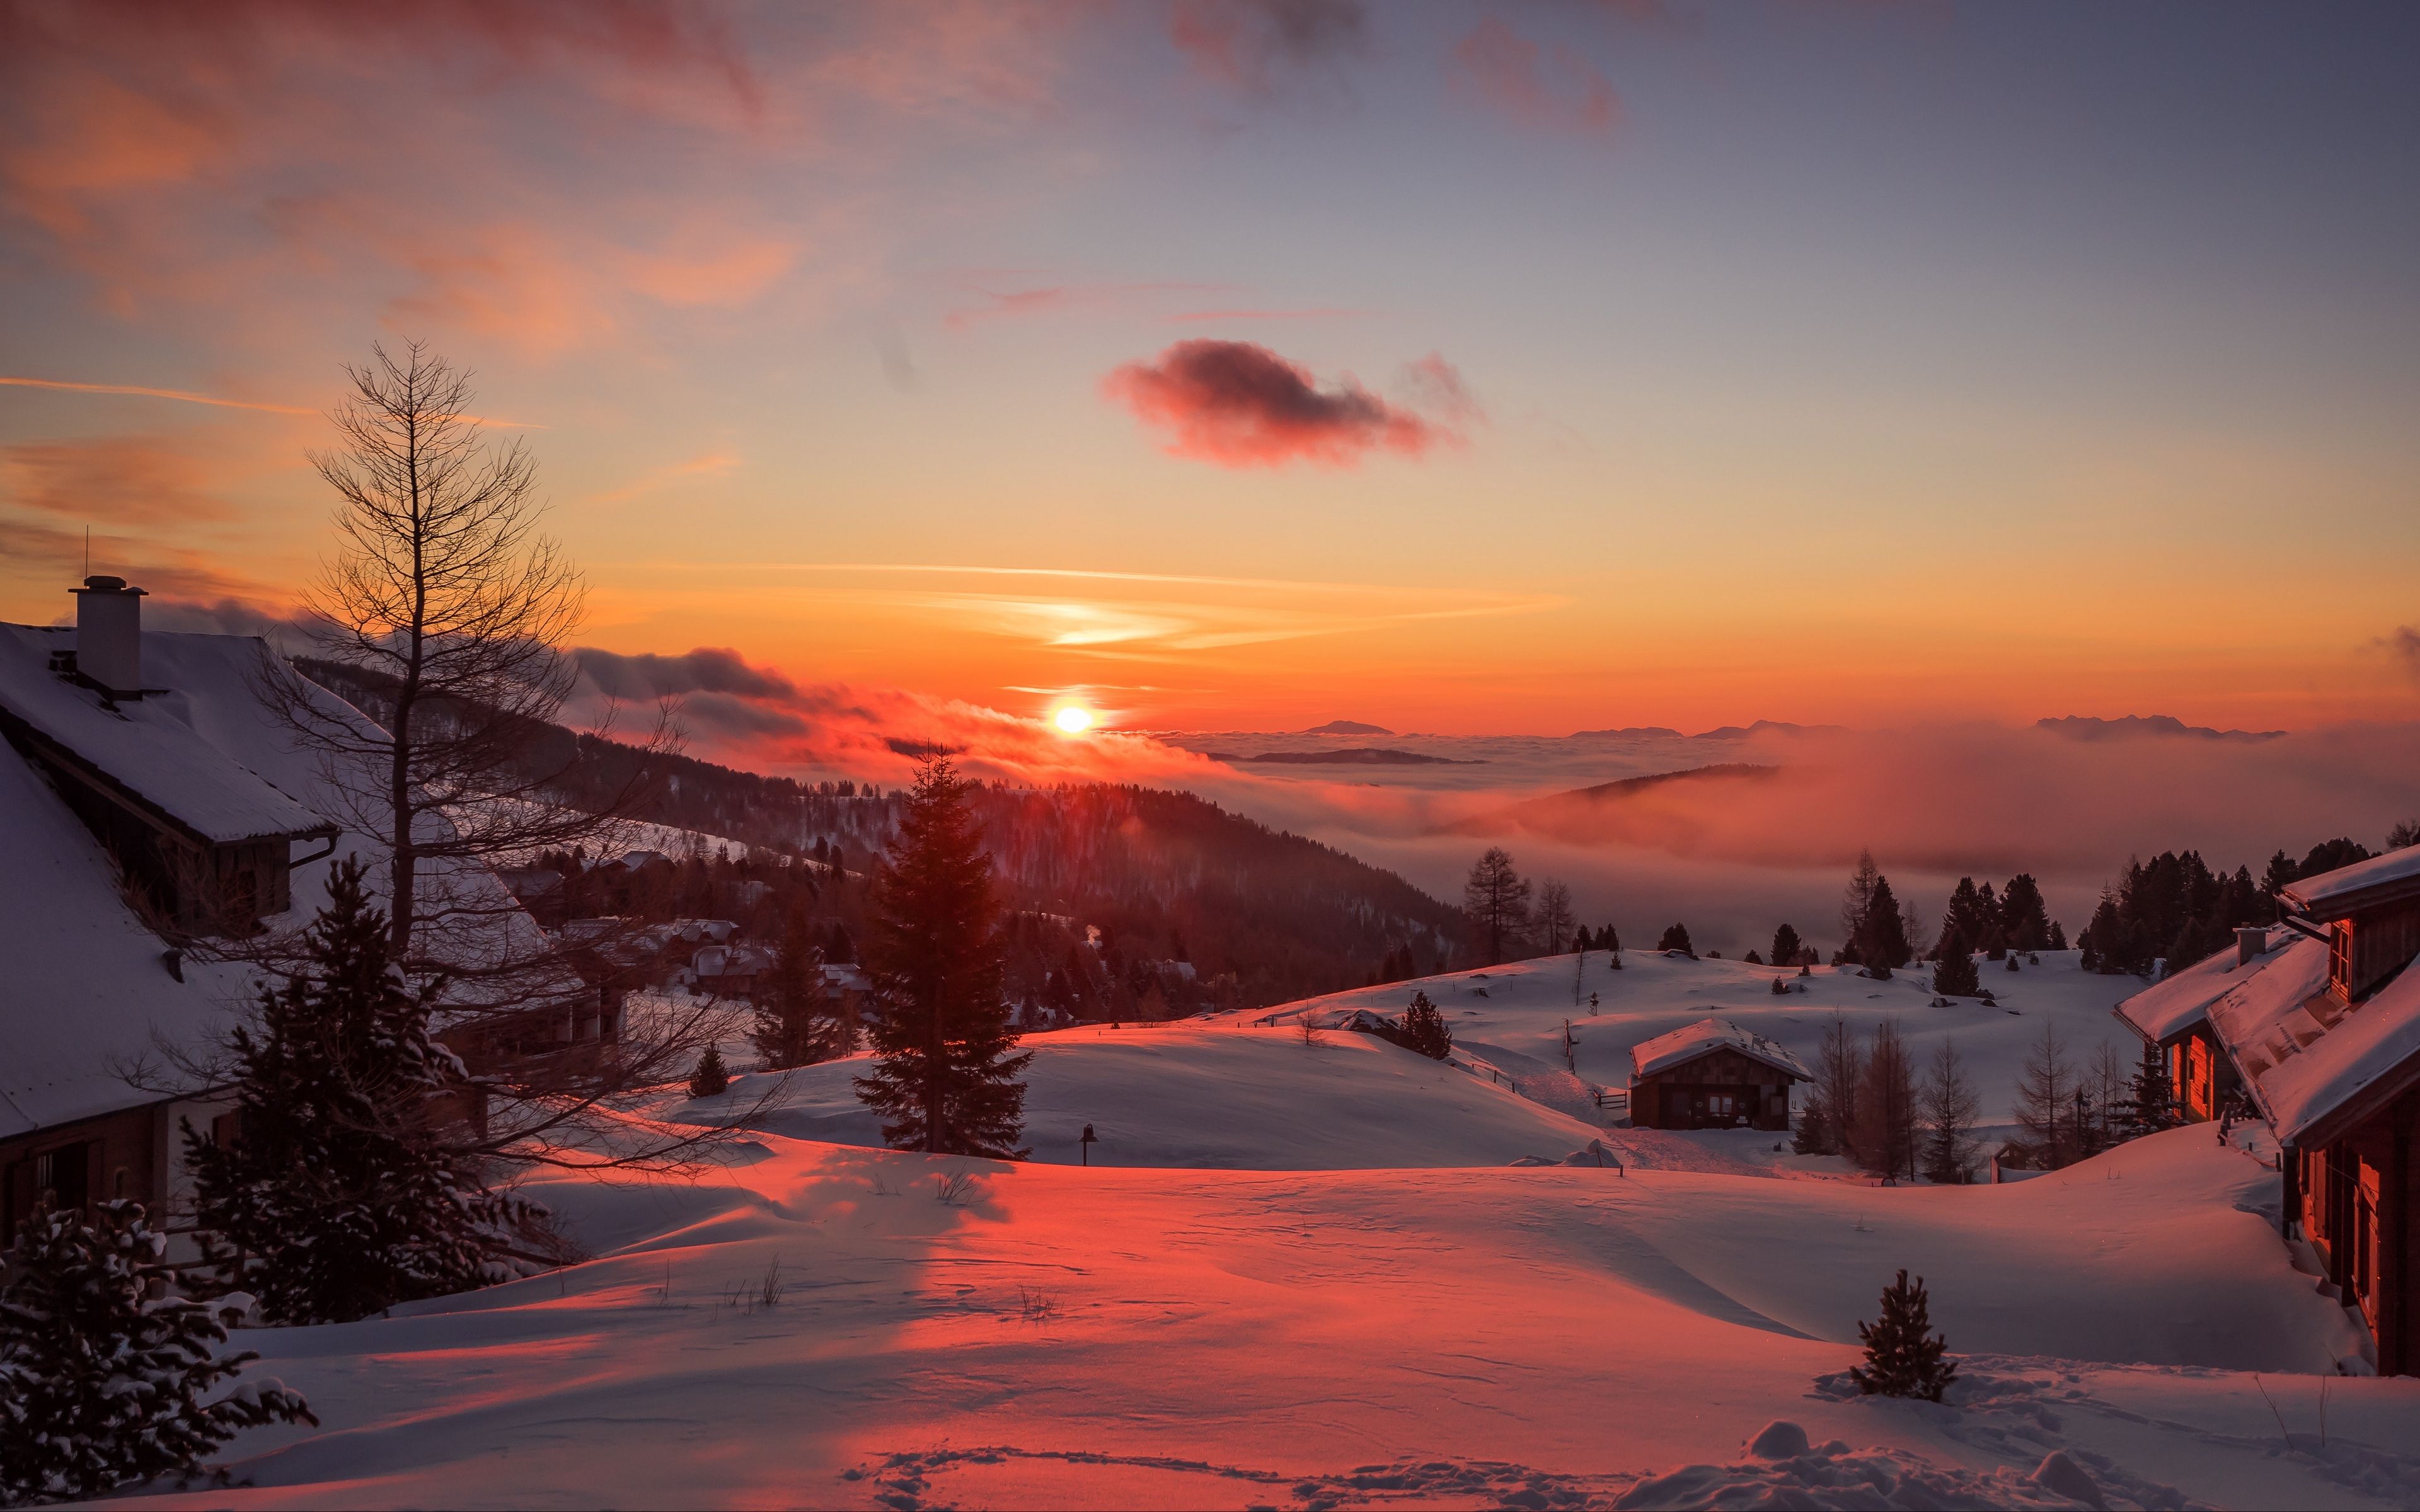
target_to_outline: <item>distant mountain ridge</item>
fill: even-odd
[[[2115,719],[2075,716],[2037,719],[2036,728],[2075,740],[2101,741],[2138,738],[2188,737],[2206,740],[2257,742],[2281,738],[2288,733],[2283,730],[2257,732],[2187,725],[2173,716],[2156,715],[2148,717],[2129,716]]]
[[[1271,751],[1248,756],[1217,751],[1205,753],[1209,759],[1232,764],[1249,764],[1368,765],[1482,764],[1483,760],[1451,758],[1385,748],[1349,748],[1301,752]]]
[[[1483,835],[1520,830],[1581,839],[1577,831],[1592,829],[1623,813],[1629,802],[1668,787],[1768,781],[1780,776],[1784,767],[1754,764],[1728,763],[1615,780],[1522,801],[1479,814],[1448,826],[1450,833]]]
[[[1363,722],[1341,718],[1299,732],[1302,735],[1357,735],[1392,736],[1395,733],[1386,728]]]
[[[1843,732],[1846,727],[1833,724],[1807,725],[1761,718],[1746,726],[1727,725],[1684,737],[1680,731],[1668,727],[1629,727],[1575,732],[1568,739],[1604,738],[1687,738],[1700,740],[1722,740],[1740,739],[1766,733],[1791,734]]]

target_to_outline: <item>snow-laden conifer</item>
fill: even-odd
[[[413,1299],[465,1290],[508,1277],[514,1234],[537,1221],[536,1208],[487,1186],[473,1143],[477,1091],[459,1058],[430,1029],[440,981],[411,983],[389,964],[388,919],[365,898],[360,865],[348,858],[331,873],[328,903],[306,933],[302,956],[283,978],[265,984],[249,1020],[232,1030],[225,1049],[235,1103],[234,1137],[225,1145],[186,1124],[184,1134],[205,1250],[227,1284],[257,1295],[264,1317],[280,1324],[349,1320]]]
[[[114,1201],[99,1205],[96,1224],[87,1225],[80,1211],[39,1205],[19,1229],[8,1283],[0,1292],[0,1506],[93,1497],[164,1476],[190,1477],[207,1457],[246,1427],[279,1422],[318,1423],[302,1397],[271,1379],[220,1392],[256,1353],[219,1354],[227,1330],[204,1304],[164,1294],[172,1275],[163,1261],[165,1244],[136,1202]]]

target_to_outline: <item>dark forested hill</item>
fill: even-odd
[[[1362,984],[1400,951],[1422,973],[1447,962],[1461,938],[1460,914],[1395,875],[1311,840],[1272,829],[1188,793],[1106,783],[1021,788],[985,784],[979,801],[1005,899],[1013,910],[1011,985],[1020,997],[1101,1018],[1213,1005],[1257,1006]],[[851,939],[861,934],[864,874],[895,830],[899,795],[852,781],[799,782],[680,756],[652,756],[642,818],[839,867],[798,869],[776,894],[812,893],[811,909]],[[633,747],[548,725],[533,727],[525,744],[532,771],[551,774],[565,802],[591,806],[625,789],[643,759]],[[644,913],[701,911],[734,894],[715,885],[725,869],[766,880],[767,869],[706,856],[678,858],[696,872],[656,888],[613,889],[597,903]],[[304,660],[298,667],[379,718],[384,700],[380,685],[331,663]],[[773,927],[768,917],[744,921],[762,933]]]

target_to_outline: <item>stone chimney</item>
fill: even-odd
[[[2268,930],[2258,927],[2244,927],[2236,929],[2236,935],[2240,965],[2248,964],[2268,950]]]
[[[76,671],[113,695],[139,695],[142,688],[140,644],[140,599],[146,592],[115,576],[87,577],[83,587],[70,591],[77,596]]]

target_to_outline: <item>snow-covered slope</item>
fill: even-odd
[[[2274,1172],[2188,1128],[2018,1187],[1872,1189],[1691,1173],[1581,1168],[1270,1173],[1007,1166],[764,1138],[695,1185],[558,1175],[535,1188],[600,1255],[579,1268],[349,1325],[247,1334],[270,1372],[307,1394],[326,1427],[250,1436],[236,1488],[172,1499],[192,1505],[1063,1505],[1601,1504],[1968,1505],[2409,1505],[2420,1499],[2420,1382],[2335,1377],[2352,1333],[2254,1211],[2274,1198]],[[1859,1397],[1842,1378],[1877,1290],[1903,1265],[1923,1274],[1963,1377],[1946,1406]],[[765,1280],[777,1261],[784,1289],[767,1306]]]
[[[1028,1036],[1022,1045],[1035,1055],[1027,1073],[1026,1142],[1037,1161],[1078,1165],[1082,1128],[1095,1129],[1092,1164],[1123,1166],[1187,1166],[1269,1170],[1503,1165],[1524,1157],[1562,1158],[1600,1134],[1600,1129],[1475,1075],[1361,1033],[1327,1032],[1308,1045],[1294,1026],[1262,1026],[1233,1020],[1074,1028]],[[798,1137],[861,1145],[881,1145],[878,1119],[858,1102],[851,1081],[867,1064],[860,1057],[782,1073],[743,1075],[718,1099],[669,1101],[657,1111],[685,1121],[737,1122]]]
[[[1416,990],[1426,992],[1445,1014],[1457,1046],[1523,1078],[1524,1089],[1568,1106],[1583,1084],[1626,1088],[1633,1045],[1716,1015],[1768,1038],[1814,1066],[1822,1035],[1836,1012],[1863,1039],[1885,1019],[1898,1020],[1920,1072],[1942,1041],[1953,1041],[1980,1097],[1985,1126],[2006,1126],[2019,1073],[2049,1027],[2058,1035],[2070,1064],[2081,1071],[2105,1044],[2130,1073],[2140,1053],[2141,1039],[2113,1013],[2116,1003],[2143,987],[2139,978],[2085,973],[2074,951],[2040,953],[2039,966],[1981,962],[1983,985],[1995,995],[1995,1005],[1966,997],[1934,1008],[1929,968],[1914,968],[1881,982],[1840,968],[1819,966],[1808,976],[1738,962],[1623,951],[1621,971],[1607,969],[1607,952],[1556,956],[1340,994],[1248,1016],[1278,1023],[1306,1011],[1326,1023],[1360,1008],[1398,1015]],[[1577,1082],[1566,1069],[1561,1049],[1566,1020],[1576,1042]],[[1786,996],[1770,992],[1776,977],[1792,989]]]

